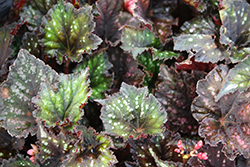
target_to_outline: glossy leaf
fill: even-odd
[[[92,90],[92,93],[91,98],[96,99],[101,99],[105,98],[104,92],[107,91],[112,83],[112,76],[109,72],[110,68],[112,68],[112,64],[108,62],[106,52],[102,52],[97,55],[93,55],[92,57],[88,57],[84,59],[82,63],[78,65],[74,71],[79,71],[88,67],[89,67],[89,72],[90,86]]]
[[[198,80],[205,77],[205,72],[193,71],[190,73],[183,71],[179,72],[172,68],[168,68],[167,65],[162,64],[160,69],[160,73],[159,75],[162,81],[158,86],[155,95],[167,111],[168,115],[168,120],[167,125],[174,131],[179,131],[182,133],[187,133],[190,135],[194,135],[197,133],[198,125],[197,121],[193,117],[191,111],[191,104],[193,100],[196,96],[196,84]]]
[[[113,146],[110,138],[102,134],[97,134],[94,130],[90,128],[88,129],[84,127],[79,127],[79,126],[75,129],[78,130],[81,134],[81,140],[78,144],[77,146],[78,150],[75,154],[75,155],[70,158],[70,160],[65,160],[64,163],[65,166],[73,167],[78,166],[106,166],[104,167],[114,166],[114,165],[117,161],[116,157],[113,155],[112,150],[111,152],[109,148]]]
[[[47,13],[50,8],[58,2],[58,0],[30,0],[26,2],[24,6],[23,6],[21,11],[20,14],[23,19],[25,19],[28,24],[27,25],[30,31],[34,31],[39,29],[38,28],[41,24],[42,17]]]
[[[88,97],[91,95],[91,91],[89,91],[88,87],[89,81],[87,80],[88,68],[77,73],[66,75],[62,74],[57,78],[59,82],[53,85],[47,82],[46,82],[41,85],[41,89],[36,97],[31,100],[38,106],[38,110],[34,113],[36,117],[45,121],[48,126],[54,126],[57,124],[62,124],[68,121],[74,125],[81,117],[83,114],[79,107],[87,102]]]
[[[249,156],[250,137],[249,128],[250,127],[249,120],[250,117],[249,106],[250,99],[249,94],[249,90],[242,92],[236,91],[223,96],[217,101],[214,101],[219,91],[223,85],[223,81],[225,80],[225,74],[229,70],[224,66],[219,66],[210,72],[207,77],[203,80],[198,82],[197,91],[199,96],[194,99],[192,106],[192,111],[193,115],[200,124],[199,131],[199,135],[204,138],[206,142],[213,146],[220,142],[224,145],[223,150],[229,159],[234,160],[237,154],[243,154],[247,159]]]
[[[214,42],[214,40],[211,35],[195,34],[186,34],[175,37],[174,36],[174,41],[175,47],[174,45],[174,50],[185,51],[191,51],[191,50],[196,52],[195,60],[197,61],[201,61],[205,63],[212,62],[212,63],[216,63],[216,62],[224,59],[229,57],[229,55],[225,52],[222,51],[218,49]]]
[[[95,33],[100,37],[106,42],[110,42],[114,45],[116,45],[120,40],[121,36],[121,32],[119,31],[120,25],[118,18],[119,11],[121,10],[123,2],[123,0],[100,0],[96,2],[96,6],[99,13],[99,17],[98,15],[95,19],[96,24]]]
[[[150,49],[150,47],[158,46],[159,44],[159,39],[155,37],[155,36],[148,28],[142,29],[138,29],[131,27],[125,27],[123,30],[121,40],[121,42],[124,44],[120,47],[123,49],[128,52],[131,52],[135,60],[138,54],[140,54],[145,51]]]
[[[216,98],[216,101],[224,95],[230,93],[228,92],[233,92],[236,90],[240,90],[241,92],[245,90],[249,87],[250,87],[250,76],[249,74],[250,58],[248,55],[248,57],[234,67],[234,68],[230,70],[226,76],[225,81]]]
[[[125,139],[131,135],[136,137],[143,133],[148,134],[154,134],[162,132],[161,126],[166,120],[166,115],[165,111],[161,108],[160,104],[151,93],[147,98],[148,91],[146,87],[138,88],[122,83],[121,87],[120,92],[113,95],[104,100],[98,100],[103,106],[101,110],[101,118],[103,122],[106,132],[124,137]]]
[[[221,28],[221,35],[223,39],[228,37],[228,41],[222,40],[220,41],[224,44],[226,44],[239,46],[244,46],[248,44],[250,42],[250,38],[249,34],[250,30],[250,15],[249,11],[250,9],[250,5],[244,0],[240,1],[230,0],[225,0],[227,1],[223,1],[224,9],[223,9],[219,11],[221,20],[223,25]],[[228,43],[231,41],[233,43]]]
[[[74,6],[70,3],[64,3],[63,1],[59,1],[59,3],[49,10],[49,12],[43,17],[42,22],[43,23],[41,28],[42,36],[41,42],[45,48],[45,52],[54,58],[56,56],[59,64],[62,64],[64,55],[65,57],[77,62],[80,62],[82,58],[80,54],[87,53],[91,53],[91,50],[98,48],[96,47],[103,41],[99,37],[92,33],[95,25],[93,21],[93,16],[90,11],[92,10],[91,6],[85,6],[75,11]]]
[[[4,126],[8,130],[11,135],[20,136],[26,137],[30,131],[32,135],[36,132],[35,129],[36,123],[31,111],[35,110],[34,106],[31,102],[32,97],[36,96],[39,90],[41,83],[45,81],[52,83],[57,79],[58,74],[48,66],[44,64],[41,60],[37,59],[32,55],[25,50],[20,50],[17,58],[14,64],[11,66],[7,81],[4,82],[1,86],[1,100],[3,100],[3,106],[1,106],[1,115],[0,119],[2,119],[5,121]]]

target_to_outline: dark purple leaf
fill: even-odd
[[[10,36],[11,30],[14,26],[14,23],[13,25],[5,26],[1,27],[0,30],[0,76],[7,72],[8,69],[7,68],[5,65],[6,60],[12,55],[13,51],[10,47],[11,39],[12,41],[13,37],[11,34]]]
[[[160,38],[160,40],[163,45],[170,40],[172,40],[168,37],[173,34],[172,30],[172,26],[174,25],[177,26],[178,24],[178,18],[174,18],[171,14],[173,10],[177,5],[177,1],[164,0],[161,0],[157,1],[151,2],[151,6],[152,6],[149,10],[147,15],[154,24],[155,30]]]
[[[228,158],[232,160],[239,154],[243,154],[247,158],[249,157],[250,139],[250,133],[249,129],[250,125],[250,114],[249,107],[250,109],[250,104],[249,90],[245,91],[241,93],[238,91],[224,95],[217,101],[215,100],[218,93],[222,86],[225,81],[225,77],[228,71],[227,67],[223,66],[218,66],[207,75],[206,79],[199,81],[197,86],[197,90],[198,96],[194,100],[191,108],[194,118],[201,124],[199,128],[199,135],[204,138],[206,142],[215,147],[220,141],[224,145],[223,150]]]
[[[218,145],[214,147],[209,145],[210,144],[203,145],[201,149],[199,149],[199,152],[203,152],[207,154],[208,158],[207,160],[199,160],[198,158],[194,157],[188,161],[188,165],[189,163],[192,167],[199,163],[204,165],[206,167],[235,167],[235,162],[228,159],[225,155],[222,150],[223,146],[223,144],[219,143]]]
[[[30,54],[34,55],[38,58],[42,59],[43,55],[43,51],[41,47],[38,42],[38,40],[36,34],[38,34],[34,31],[32,32],[26,32],[23,37],[22,42],[22,48],[23,48],[29,51]]]
[[[7,131],[3,128],[0,127],[0,161],[1,163],[1,159],[8,159],[12,156],[16,156],[16,155],[18,152],[19,149],[20,151],[23,147],[25,142],[23,138],[20,139],[10,136]]]
[[[100,0],[96,2],[96,6],[99,13],[99,17],[98,15],[95,19],[96,24],[95,33],[100,37],[106,42],[111,42],[112,45],[116,45],[120,42],[121,32],[119,29],[121,25],[119,24],[118,15],[123,3],[123,0]]]
[[[192,71],[192,73],[188,73],[184,71],[178,72],[172,68],[168,68],[167,65],[162,64],[160,68],[160,77],[162,81],[158,86],[155,94],[157,98],[165,108],[168,114],[169,118],[167,122],[171,130],[194,135],[197,133],[198,125],[197,121],[193,117],[190,108],[191,104],[193,100],[196,96],[196,84],[198,80],[205,77],[205,73],[197,71]]]
[[[108,59],[113,65],[114,75],[114,83],[113,83],[115,91],[118,91],[122,82],[126,82],[127,84],[139,86],[143,81],[144,73],[139,69],[138,68],[138,62],[129,54],[125,53],[118,47],[114,48],[109,48],[107,51]]]

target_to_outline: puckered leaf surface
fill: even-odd
[[[114,45],[115,45],[120,41],[121,33],[119,30],[120,26],[118,16],[119,12],[122,7],[123,3],[123,0],[100,0],[96,2],[96,6],[98,10],[99,14],[95,19],[96,24],[95,33],[100,37],[106,42],[110,42]]]
[[[221,43],[232,45],[240,46],[244,46],[248,44],[250,41],[250,14],[249,9],[250,11],[250,5],[244,0],[240,1],[230,0],[225,0],[227,1],[223,1],[224,9],[220,10],[219,12],[221,20],[223,25],[221,28],[221,34],[222,38]]]
[[[45,121],[48,126],[54,126],[57,124],[61,124],[68,121],[72,123],[73,125],[80,119],[83,114],[79,108],[80,105],[86,103],[88,98],[91,94],[91,91],[89,91],[88,86],[89,82],[87,79],[88,68],[77,73],[67,75],[61,74],[58,78],[59,83],[53,85],[47,82],[44,82],[41,87],[41,89],[36,97],[31,100],[38,106],[38,110],[34,113],[36,117]]]
[[[58,2],[58,0],[30,0],[26,2],[24,6],[23,6],[20,14],[22,18],[26,20],[28,24],[27,25],[29,29],[29,30],[33,31],[38,29],[38,28],[41,24],[42,17],[47,13],[50,8]]]
[[[42,32],[41,37],[42,37],[41,42],[44,45],[46,53],[53,57],[57,56],[58,63],[61,64],[65,55],[72,60],[78,62],[80,62],[82,58],[81,55],[83,53],[90,53],[92,49],[96,49],[97,47],[102,41],[99,37],[92,33],[95,25],[93,21],[93,16],[90,11],[92,10],[91,6],[85,6],[77,10],[76,11],[71,3],[64,3],[63,1],[59,1],[59,3],[49,10],[47,14],[43,17],[42,21],[41,32]]]
[[[81,140],[77,145],[78,150],[69,160],[65,160],[64,163],[65,166],[73,167],[78,166],[95,166],[102,167],[102,166],[106,167],[115,166],[113,165],[118,162],[116,158],[110,150],[110,147],[113,147],[112,141],[110,138],[103,134],[99,134],[97,133],[92,129],[91,128],[87,129],[86,127],[79,126],[75,129],[81,133],[81,137],[80,135]]]
[[[174,45],[174,50],[184,51],[188,51],[188,52],[192,50],[196,52],[196,56],[195,59],[196,61],[209,62],[215,63],[228,57],[230,56],[225,52],[224,52],[217,48],[217,47],[214,42],[214,40],[211,35],[195,34],[184,34],[177,37],[174,37],[174,41],[175,47]]]
[[[123,49],[128,52],[131,52],[135,60],[137,56],[137,55],[145,51],[150,49],[150,47],[158,46],[160,41],[158,40],[160,39],[156,38],[154,34],[146,27],[144,28],[146,29],[138,29],[131,27],[125,27],[123,30],[121,40],[121,42],[124,44],[120,47]]]
[[[103,106],[101,110],[101,118],[104,124],[106,132],[124,137],[125,139],[131,135],[135,137],[139,136],[141,133],[150,134],[154,134],[162,132],[161,125],[167,120],[165,111],[161,108],[160,104],[152,94],[149,94],[149,97],[147,97],[148,91],[146,87],[138,88],[122,83],[121,87],[120,92],[113,95],[104,100],[98,100]]]
[[[11,66],[7,81],[4,82],[1,86],[1,101],[3,101],[3,106],[1,106],[1,114],[0,119],[4,119],[4,127],[8,130],[11,135],[20,136],[26,137],[30,131],[33,135],[35,133],[34,128],[35,130],[36,123],[32,114],[32,112],[35,108],[31,102],[32,97],[37,95],[41,83],[45,81],[52,83],[55,81],[58,76],[58,74],[48,66],[44,64],[41,60],[37,59],[32,55],[25,50],[20,50],[17,58],[13,65]]]
[[[162,81],[158,86],[155,95],[157,98],[165,108],[168,114],[168,121],[167,123],[171,129],[171,130],[175,131],[179,131],[183,133],[187,133],[193,135],[197,133],[198,125],[197,121],[193,117],[191,111],[191,104],[193,100],[196,96],[196,84],[198,80],[205,77],[205,73],[197,71],[192,71],[192,73],[188,73],[184,71],[179,72],[172,68],[168,68],[167,65],[162,64],[160,69],[160,73],[159,75]]]
[[[217,95],[219,91],[223,85],[224,80],[228,70],[226,66],[218,66],[207,75],[206,79],[202,80],[198,82],[197,91],[199,96],[194,99],[192,106],[192,111],[193,115],[200,124],[199,131],[199,135],[204,138],[206,142],[213,146],[217,145],[221,141],[224,146],[223,150],[228,158],[232,160],[236,157],[237,154],[243,154],[247,158],[249,158],[250,138],[249,128],[250,126],[250,111],[249,113],[250,103],[249,90],[242,92],[236,91],[223,96],[217,101],[215,101]]]
[[[112,66],[112,64],[107,60],[107,56],[106,52],[102,52],[97,55],[93,55],[92,57],[86,57],[81,64],[78,65],[74,71],[79,71],[88,67],[89,67],[89,72],[90,86],[92,90],[92,93],[91,98],[96,99],[100,99],[105,98],[104,91],[108,90],[110,86],[112,83],[112,76],[108,71]]]
[[[250,73],[249,75],[250,67],[250,56],[248,56],[248,57],[238,64],[232,69],[230,70],[226,76],[225,81],[222,88],[221,87],[220,91],[217,96],[216,99],[217,100],[223,96],[224,95],[230,93],[228,92],[233,92],[236,90],[240,90],[241,92],[249,87],[250,87]]]

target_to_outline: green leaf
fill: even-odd
[[[110,151],[110,148],[113,147],[112,142],[112,140],[107,136],[103,134],[99,134],[95,132],[92,128],[87,129],[86,127],[78,126],[77,125],[76,130],[78,130],[81,135],[81,140],[77,146],[78,150],[75,155],[70,158],[69,160],[65,160],[64,163],[65,166],[69,167],[84,166],[89,167],[87,166],[92,166],[103,167],[101,166],[107,167],[114,166],[114,164],[118,162],[112,151]]]
[[[44,64],[41,60],[37,59],[32,55],[25,50],[20,50],[16,60],[12,66],[11,66],[7,81],[6,81],[0,86],[1,96],[0,101],[3,101],[3,105],[0,110],[1,114],[0,119],[4,119],[4,126],[9,132],[12,135],[20,137],[22,136],[26,137],[30,131],[32,134],[36,133],[35,129],[36,123],[31,111],[36,110],[31,102],[32,97],[37,95],[41,83],[45,81],[52,83],[57,79],[58,74],[48,66]]]
[[[220,90],[216,98],[216,101],[224,95],[230,93],[228,92],[233,92],[236,90],[240,90],[240,92],[242,92],[248,88],[249,86],[250,88],[250,72],[249,74],[250,68],[250,56],[248,56],[248,57],[238,64],[232,69],[229,71],[225,78],[225,83],[224,81],[223,86]]]
[[[83,61],[83,63],[79,64],[74,71],[79,71],[88,67],[89,67],[89,71],[90,75],[89,76],[90,82],[90,86],[92,90],[92,93],[91,98],[96,99],[101,99],[105,98],[104,91],[108,90],[110,86],[112,83],[113,79],[112,75],[108,72],[112,66],[112,64],[108,62],[106,52],[102,52],[97,55],[92,55],[92,57],[86,57]]]
[[[40,40],[45,47],[45,52],[52,56],[52,57],[56,56],[59,64],[62,64],[63,58],[65,56],[73,61],[80,62],[82,58],[80,54],[87,53],[91,53],[91,50],[98,48],[96,47],[103,41],[99,37],[92,33],[95,25],[93,21],[93,16],[91,11],[93,7],[89,6],[85,6],[77,10],[75,10],[74,6],[70,3],[64,3],[63,1],[59,1],[59,3],[49,10],[48,14],[43,17],[42,22],[41,30],[42,34],[42,39]]]
[[[162,60],[172,59],[173,57],[177,59],[179,55],[179,53],[177,53],[170,51],[159,51],[155,49],[153,55],[153,60],[155,61],[157,59],[161,59],[159,60],[164,59]]]
[[[185,34],[177,37],[174,37],[174,50],[185,51],[189,52],[191,50],[196,52],[195,57],[195,59],[196,61],[209,62],[215,63],[228,57],[230,56],[226,53],[217,48],[217,47],[214,42],[214,40],[211,35],[195,34]]]
[[[137,29],[133,27],[130,27],[126,26],[123,30],[121,40],[121,42],[124,44],[120,47],[123,49],[128,52],[131,52],[135,60],[137,56],[137,55],[145,51],[150,49],[150,47],[158,47],[160,44],[160,42],[158,38],[156,38],[154,34],[146,27],[144,28],[146,29]]]
[[[43,83],[37,97],[32,98],[33,102],[40,108],[33,114],[38,118],[44,120],[48,126],[54,126],[57,124],[62,124],[68,121],[74,125],[81,117],[84,113],[80,111],[79,105],[86,103],[88,98],[91,94],[88,88],[89,82],[87,78],[88,69],[81,71],[77,73],[67,75],[61,74],[58,79],[59,83],[52,85],[47,82]]]
[[[120,92],[113,95],[104,100],[98,100],[103,106],[101,110],[101,118],[103,122],[106,132],[124,137],[125,139],[131,135],[136,137],[143,133],[148,134],[154,134],[162,132],[161,126],[166,120],[167,113],[162,109],[160,104],[152,94],[149,94],[149,97],[147,97],[148,91],[146,87],[138,88],[122,83],[121,87]]]
[[[146,73],[143,84],[145,85],[143,86],[148,86],[150,91],[151,92],[154,87],[155,89],[155,82],[157,81],[158,75],[160,71],[160,64],[163,63],[163,60],[161,60],[157,59],[153,60],[153,57],[150,52],[148,52],[146,51],[136,57],[138,61],[143,67],[144,72]]]

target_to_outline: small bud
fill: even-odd
[[[208,158],[208,157],[204,152],[202,155],[202,159],[205,160],[209,159]]]
[[[179,149],[183,150],[182,140],[180,140],[177,142],[177,146],[179,147]]]
[[[208,158],[208,157],[205,153],[199,152],[197,155],[198,158],[200,159],[207,160]]]
[[[181,152],[181,150],[177,148],[174,150],[174,152],[179,153]]]
[[[194,148],[196,150],[200,149],[203,145],[203,143],[201,139],[200,141],[198,141]]]

